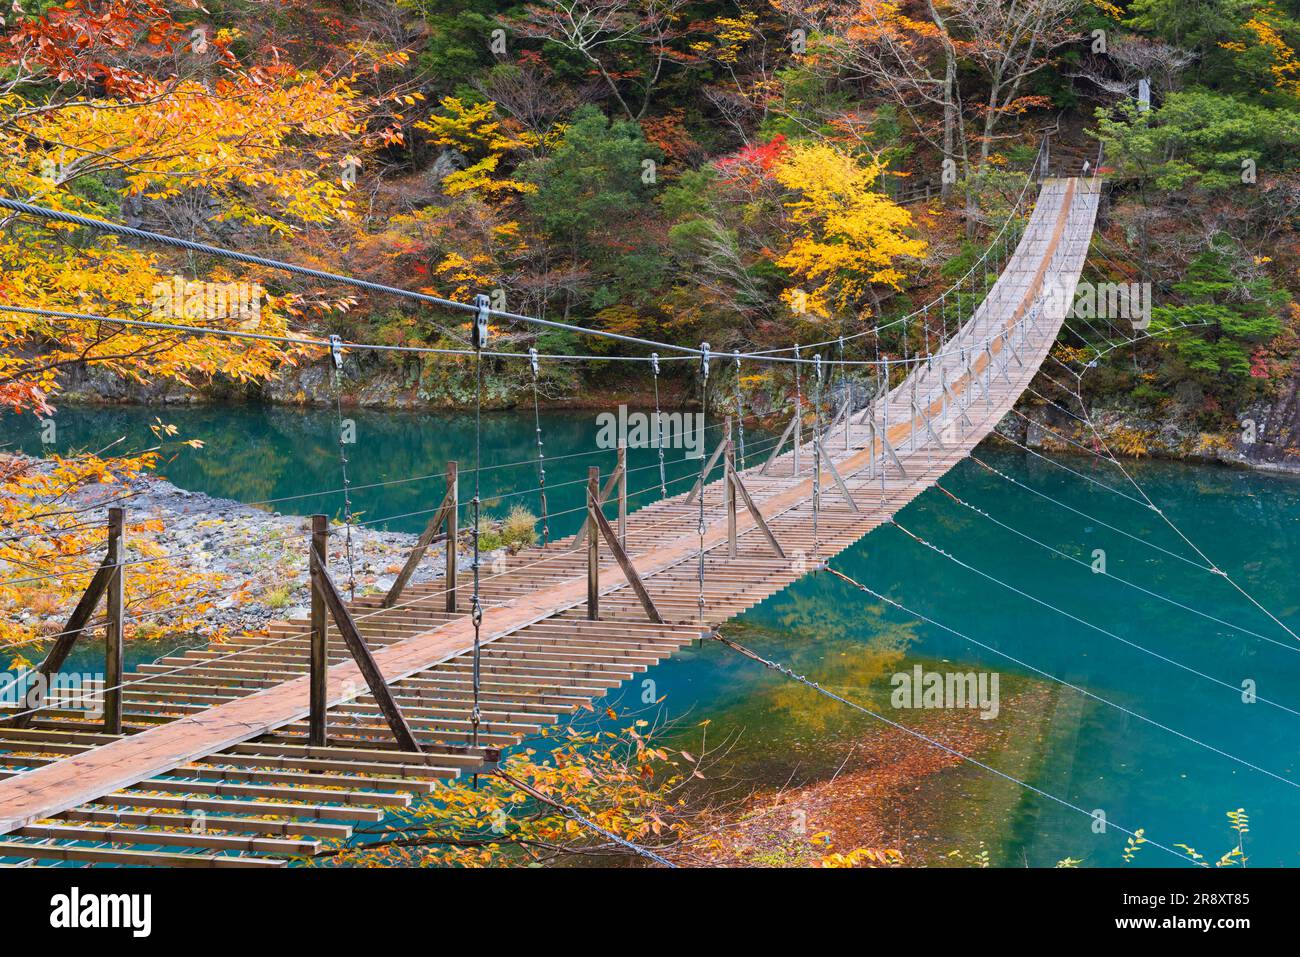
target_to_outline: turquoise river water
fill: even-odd
[[[934,860],[952,848],[971,854],[983,840],[995,864],[1049,865],[1068,855],[1095,865],[1119,865],[1126,836],[1113,827],[1098,834],[1092,811],[1163,844],[1185,843],[1214,861],[1235,843],[1225,812],[1244,807],[1252,823],[1246,846],[1252,865],[1299,865],[1300,639],[1300,587],[1294,559],[1300,546],[1300,480],[1288,477],[1168,463],[1125,463],[1133,476],[1183,533],[1283,623],[1272,621],[1202,561],[1109,464],[1087,457],[1042,458],[988,444],[978,453],[1006,478],[967,460],[945,480],[946,487],[987,514],[976,514],[933,488],[898,515],[898,522],[972,568],[920,545],[894,527],[884,526],[835,559],[832,565],[929,619],[925,621],[880,603],[825,572],[807,576],[745,615],[731,630],[751,647],[896,720],[909,719],[890,705],[890,676],[919,664],[929,669],[999,672],[1004,706],[989,725],[1010,721],[1004,745],[980,756],[1029,788],[968,765],[930,776],[910,797],[909,821],[923,820]],[[698,742],[706,718],[710,743],[730,742],[716,773],[741,788],[793,786],[826,780],[879,724],[711,643],[686,650],[647,673],[682,738]],[[119,450],[151,445],[148,424],[158,415],[205,448],[180,452],[159,471],[181,487],[248,502],[267,502],[284,513],[339,512],[339,466],[333,413],[248,407],[229,409],[64,409],[58,415],[60,448],[99,448],[124,435]],[[434,478],[353,492],[359,519],[417,532],[440,497],[445,460],[473,464],[473,415],[348,412],[357,424],[357,444],[349,449],[349,478],[357,486],[428,475]],[[536,484],[532,414],[494,414],[484,419],[482,458],[485,508],[498,515],[516,502],[537,510],[536,494],[509,494]],[[554,535],[574,531],[587,465],[610,466],[613,453],[581,457],[597,433],[593,413],[543,414]],[[654,451],[631,451],[633,506],[659,494]],[[33,419],[0,418],[0,443],[39,453],[40,437]],[[668,478],[681,480],[699,466],[671,450]],[[1177,865],[1177,861],[1148,845],[1135,863]],[[642,686],[633,683],[614,704],[637,708]],[[1036,691],[1035,704],[1018,712],[1019,692]],[[1111,577],[1092,572],[1100,549]],[[1242,682],[1253,682],[1257,700],[1243,701]],[[751,449],[766,439],[750,431]]]

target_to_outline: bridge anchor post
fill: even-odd
[[[323,592],[313,586],[310,598],[310,634],[309,667],[310,673],[309,696],[309,746],[323,746],[327,743],[326,721],[327,699],[326,674],[328,666],[327,631],[327,611]],[[311,552],[325,554],[327,546],[328,520],[324,514],[312,515]]]
[[[583,530],[586,536],[588,581],[587,592],[587,619],[596,620],[599,615],[599,542],[596,527],[596,515],[601,506],[599,467],[590,466],[587,489],[587,520]]]
[[[313,533],[309,562],[309,567],[314,611],[317,596],[329,614],[367,684],[377,706],[402,750],[418,753],[423,752],[384,678],[343,599],[328,572],[322,535],[318,537],[318,520],[325,516],[314,516]],[[325,710],[328,703],[327,693],[328,660],[324,649],[325,617],[322,612],[320,619],[313,619],[309,711],[310,717],[309,734],[313,726],[323,738],[326,729]]]
[[[106,586],[104,721],[105,733],[121,734],[123,721],[123,629],[125,578],[124,510],[118,506],[108,510],[108,559],[113,569]]]

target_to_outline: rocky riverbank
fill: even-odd
[[[59,505],[59,509],[85,509],[100,516],[109,504],[126,508],[128,637],[147,639],[164,631],[191,630],[204,637],[259,629],[272,619],[306,617],[309,611],[308,554],[310,519],[184,490],[157,476],[147,475],[122,482],[91,485],[80,489]],[[346,594],[351,581],[358,596],[389,589],[416,540],[416,535],[334,524],[328,540],[327,558],[334,581]],[[76,595],[63,602],[36,595],[43,583],[38,582],[20,606],[10,609],[18,626],[31,635],[52,635],[62,628]],[[410,581],[425,582],[441,577],[445,552],[442,543],[432,544]],[[89,572],[102,554],[102,538],[82,563]],[[179,579],[168,594],[165,568],[175,569]],[[0,571],[10,578],[19,572],[0,560]],[[462,549],[460,565],[468,568],[468,549]],[[47,531],[54,537],[61,526],[54,525]]]
[[[169,553],[183,556],[177,563],[188,569],[219,577],[229,594],[216,600],[208,616],[212,625],[232,629],[257,629],[273,618],[303,618],[310,612],[307,553],[311,518],[271,511],[182,489],[163,479],[148,477],[131,482],[130,514],[132,522],[156,522],[160,528],[147,539]],[[389,589],[416,540],[416,535],[333,524],[328,540],[327,559],[334,581],[344,592],[352,581],[358,595]],[[433,544],[410,581],[423,582],[440,577],[445,546]]]
[[[1052,453],[1107,456],[1107,451],[1119,458],[1148,457],[1205,464],[1215,464],[1291,473],[1300,473],[1300,424],[1289,422],[1290,404],[1262,405],[1243,418],[1241,431],[1232,433],[1200,430],[1187,421],[1173,416],[1159,420],[1125,408],[1093,408],[1087,422],[1059,407],[1036,401],[1021,401],[1016,411],[1004,417],[995,433],[1017,445]]]

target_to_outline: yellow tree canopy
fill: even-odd
[[[73,98],[65,103],[39,102],[12,91],[0,103],[11,121],[0,132],[0,144],[9,159],[0,174],[3,195],[94,217],[119,218],[122,198],[137,197],[156,204],[196,196],[211,223],[237,223],[270,237],[293,235],[300,227],[346,218],[351,213],[345,169],[365,132],[367,109],[348,78],[328,79],[279,67],[270,71],[232,71],[217,82],[140,80],[128,98]],[[151,318],[278,334],[285,333],[293,298],[262,291],[256,276],[218,268],[205,277],[218,294],[189,295],[190,308],[158,315],[157,300],[177,280],[158,250],[136,248],[106,234],[12,216],[0,222],[0,303],[124,318]],[[5,313],[0,328],[0,401],[14,408],[38,407],[58,388],[60,374],[73,362],[94,362],[135,380],[165,377],[192,384],[218,372],[238,380],[265,377],[294,353],[269,343],[233,339],[184,337],[166,332]],[[256,315],[193,307],[194,302],[225,298],[220,287],[239,283],[243,302],[256,301]]]
[[[362,95],[359,76],[298,70],[275,55],[265,66],[246,66],[229,52],[229,34],[195,38],[156,0],[127,0],[106,5],[68,0],[35,17],[22,14],[1,47],[0,195],[113,222],[140,213],[170,234],[211,240],[193,231],[220,229],[217,245],[275,247],[307,228],[348,219],[357,156],[400,139],[401,116],[385,104],[415,102],[391,90],[380,97]],[[169,259],[170,251],[139,246],[97,230],[6,214],[0,217],[0,305],[281,335],[296,307],[280,279],[248,269],[196,259]],[[99,508],[83,499],[152,467],[176,430],[158,422],[159,449],[108,458],[93,454],[35,459],[14,455],[0,456],[0,571],[0,644],[12,648],[49,636],[41,622],[76,599],[103,548],[103,528],[85,520]],[[164,378],[197,385],[217,374],[239,381],[264,378],[299,355],[293,347],[260,340],[194,335],[83,318],[0,311],[0,406],[47,415],[68,369],[89,363],[136,382]],[[133,553],[160,560],[135,567],[128,609],[142,614],[179,600],[198,614],[216,581],[177,566],[144,536],[131,536]],[[406,59],[401,52],[363,58],[372,72]],[[186,616],[170,616],[169,628],[183,628]]]
[[[455,196],[472,190],[488,198],[533,192],[537,185],[498,175],[498,168],[502,159],[512,152],[534,147],[540,142],[536,135],[524,130],[512,130],[496,116],[496,103],[489,101],[468,106],[459,98],[448,96],[439,101],[442,111],[414,124],[416,128],[428,133],[433,144],[456,149],[468,164],[444,177],[442,187],[447,196]]]
[[[806,289],[787,289],[782,297],[793,306],[799,291],[806,295],[805,309],[813,314],[827,318],[832,310],[852,309],[864,299],[872,283],[898,289],[905,276],[898,264],[900,259],[924,257],[928,244],[907,234],[913,223],[910,212],[873,188],[884,167],[875,157],[864,162],[829,143],[797,143],[782,154],[771,171],[778,182],[793,192],[794,198],[786,203],[789,220],[797,229],[788,249],[776,262],[804,282]]]

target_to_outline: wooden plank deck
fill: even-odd
[[[799,476],[788,452],[763,475],[756,466],[740,474],[788,557],[776,559],[748,511],[737,512],[738,555],[729,559],[721,480],[706,486],[704,618],[698,618],[698,504],[679,494],[641,509],[629,517],[627,550],[667,624],[652,624],[606,548],[602,550],[600,621],[586,621],[586,552],[568,539],[523,551],[483,584],[482,720],[478,748],[471,743],[471,626],[464,582],[457,612],[447,612],[440,582],[411,587],[395,607],[383,609],[379,597],[358,599],[351,610],[424,752],[399,752],[339,634],[330,629],[328,747],[307,746],[308,630],[305,621],[274,622],[269,637],[245,636],[210,648],[174,654],[126,676],[124,735],[102,735],[76,711],[44,711],[28,729],[0,728],[0,834],[10,834],[0,860],[175,865],[188,852],[195,867],[265,862],[314,853],[322,839],[345,836],[357,821],[374,821],[446,780],[482,767],[490,748],[508,747],[612,689],[774,593],[867,534],[935,482],[992,430],[1029,383],[1056,338],[1086,257],[1098,198],[1096,181],[1067,179],[1045,182],[1018,249],[976,313],[947,344],[879,401],[822,438],[858,509],[850,509],[828,471],[822,475],[821,505],[814,535],[812,454],[805,449]],[[872,422],[896,449],[906,476],[887,466]],[[197,820],[191,841],[175,836]],[[1041,299],[1049,280],[1059,295]]]

